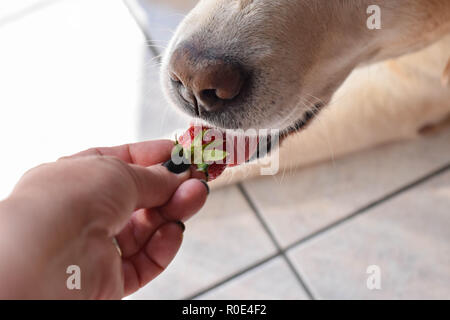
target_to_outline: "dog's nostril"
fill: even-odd
[[[208,90],[204,90],[201,92],[201,96],[202,100],[217,100],[222,99],[217,96],[217,91],[214,89],[206,89]]]
[[[201,103],[201,107],[202,107],[208,111],[212,111],[213,109],[214,107],[214,111],[218,110],[222,107],[224,106],[224,99],[220,98],[217,94],[217,90],[215,89],[207,89],[202,91],[199,95],[199,99]]]
[[[195,96],[198,107],[207,112],[220,111],[229,104],[229,101],[237,97],[240,93],[246,79],[242,70],[239,64],[229,62],[222,59],[212,57],[194,48],[185,46],[180,46],[173,54],[169,66],[170,77],[173,81],[182,83],[185,88]]]

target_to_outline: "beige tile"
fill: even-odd
[[[450,299],[450,172],[448,171],[423,185],[401,195],[348,222],[289,252],[290,256],[312,290],[319,298],[330,299]],[[369,276],[366,271],[369,265],[378,265],[381,271],[381,290],[368,290],[366,283]]]
[[[282,258],[278,257],[266,263],[255,269],[250,271],[199,297],[199,299],[216,300],[281,300],[303,300],[308,298],[302,287],[298,282],[293,273],[286,263]]]
[[[243,184],[277,238],[284,247],[300,239],[323,227],[344,217],[350,213],[432,171],[448,162],[450,158],[450,129],[436,135],[406,142],[384,146],[369,151],[357,153],[335,161],[318,165],[281,176],[260,178]]]
[[[139,292],[130,298],[136,299],[176,299],[185,298],[256,262],[261,260],[274,253],[275,249],[271,242],[236,187],[230,187],[222,190],[213,191],[204,209],[193,219],[188,223],[183,245],[179,254],[166,272]]]

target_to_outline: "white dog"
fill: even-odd
[[[180,25],[171,42],[163,59],[162,84],[169,100],[187,114],[222,128],[245,129],[278,128],[290,136],[283,141],[281,149],[281,168],[300,166],[387,142],[416,136],[422,128],[442,122],[450,113],[450,89],[448,85],[450,73],[450,1],[446,0],[228,0],[201,0]],[[259,174],[259,165],[249,164],[229,171],[217,183],[229,183]],[[372,18],[370,8],[379,9],[380,30],[369,28],[367,21]]]

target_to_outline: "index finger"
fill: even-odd
[[[127,163],[134,164],[147,167],[150,166],[167,161],[170,157],[174,146],[174,142],[170,140],[156,140],[152,141],[149,141],[112,147],[108,147],[92,148],[65,158],[70,158],[95,155],[100,156],[112,156],[118,158]]]

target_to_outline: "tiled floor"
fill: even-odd
[[[164,297],[176,298],[221,299],[233,298],[252,299],[358,298],[448,298],[450,293],[450,177],[448,173],[450,161],[450,128],[438,134],[413,141],[385,146],[295,172],[280,180],[266,177],[253,180],[238,186],[216,191],[208,205],[188,226],[190,230],[186,237],[186,243],[180,255],[166,274],[135,297],[140,298],[158,298],[164,292]],[[164,32],[165,26],[173,30],[176,13],[185,12],[186,6],[175,0],[166,1],[163,8],[160,1],[139,0],[149,13],[146,31],[149,38],[167,41],[172,33]],[[218,230],[208,228],[204,221],[220,219],[220,230],[230,230],[230,223],[235,226],[235,219],[249,213],[249,205],[255,218],[235,230],[235,238],[242,238],[234,244],[226,237],[218,238]],[[259,256],[260,262],[247,247],[248,238],[255,237],[255,230],[264,231],[273,244],[267,243],[266,254]],[[382,290],[368,291],[365,281],[367,266],[376,264],[380,266],[384,276]],[[235,253],[246,256],[246,264],[238,266],[235,256],[230,255],[230,248],[224,249],[224,244],[231,247],[238,243]],[[223,198],[240,204],[234,208],[236,215],[230,215],[228,208],[222,205]],[[426,221],[428,226],[420,235],[415,228]],[[218,268],[213,264],[234,264],[237,268]],[[438,191],[431,187],[435,181],[442,187]],[[206,251],[216,248],[214,256]],[[194,242],[199,236],[206,241]],[[213,269],[215,273],[214,281],[210,276]],[[371,217],[381,215],[381,221]],[[346,226],[350,231],[340,232]],[[242,195],[248,203],[242,202]],[[407,201],[412,197],[416,202]]]
[[[281,246],[286,247],[301,239],[317,232],[328,225],[340,220],[373,202],[383,198],[399,189],[412,183],[436,169],[446,165],[450,162],[450,129],[438,135],[428,137],[409,143],[402,143],[385,146],[345,157],[332,162],[322,164],[284,176],[281,183],[272,178],[261,178],[244,183],[244,187]]]
[[[360,215],[306,242],[292,248],[288,255],[317,298],[334,299],[351,299],[355,298],[374,299],[450,299],[450,234],[450,170],[446,170],[426,181],[374,207]],[[368,291],[365,285],[367,277],[366,270],[369,265],[378,265],[382,272],[382,290]]]
[[[267,177],[213,191],[206,206],[187,226],[184,243],[179,255],[165,273],[130,299],[312,299],[362,299],[450,298],[450,127],[438,133],[415,140],[385,146],[300,170],[285,176],[283,180]],[[174,0],[137,0],[127,2],[145,29],[148,44],[158,46],[147,47],[144,65],[132,63],[134,67],[125,79],[128,83],[113,83],[112,90],[90,90],[82,85],[80,95],[97,97],[98,106],[103,98],[115,107],[109,123],[103,123],[105,136],[100,137],[89,124],[81,144],[120,143],[125,139],[149,139],[170,134],[174,129],[185,126],[186,121],[167,107],[158,85],[158,66],[155,57],[171,36],[171,32],[194,1]],[[98,58],[111,51],[110,64],[114,60],[118,74],[125,74],[124,65],[140,53],[138,47],[144,44],[139,29],[120,0],[62,0],[42,6],[37,10],[25,10],[30,6],[49,1],[7,0],[21,5],[0,13],[0,34],[13,43],[15,36],[28,28],[37,27],[42,19],[56,19],[62,29],[68,28],[73,39],[79,33],[86,37],[100,26],[91,18],[104,6],[110,9],[103,11],[103,28],[112,30],[118,44],[99,43],[96,48]],[[366,273],[368,266],[378,266],[381,273],[381,290],[369,290],[366,283],[371,274]],[[42,151],[42,159],[81,145],[74,142],[64,149],[59,143]],[[136,122],[128,120],[122,134],[113,131],[115,119],[123,115]],[[64,24],[64,17],[77,9],[80,19],[73,20],[78,29],[73,30]],[[57,46],[48,39],[38,51],[45,63],[46,51],[54,51]],[[83,79],[77,70],[67,68],[67,74],[58,74],[61,79]],[[95,72],[95,80],[110,85],[111,73]],[[132,96],[133,90],[141,93],[141,102],[137,107],[123,97]],[[101,59],[93,59],[89,51],[83,55],[87,67],[94,67]],[[16,12],[27,13],[20,22],[2,25],[1,21],[21,15]],[[132,48],[128,53],[115,54],[124,41]],[[34,74],[37,61],[33,60],[25,66]],[[91,109],[93,119],[108,111]],[[14,52],[25,50],[21,47],[11,49],[9,59],[14,62]],[[66,116],[62,113],[53,116],[52,121],[57,123]],[[64,62],[76,58],[66,49]],[[138,3],[146,7],[146,13],[136,9]],[[0,51],[0,65],[5,65],[4,57]],[[124,106],[122,111],[116,102],[117,98]],[[85,43],[80,41],[75,44],[84,48]],[[18,99],[17,108],[26,101]],[[114,20],[107,12],[115,12]],[[95,106],[88,104],[84,112]],[[8,144],[1,139],[1,148]],[[41,103],[49,100],[39,97]],[[126,92],[117,89],[122,85]],[[84,102],[78,97],[77,104]],[[71,104],[69,110],[77,109]],[[30,143],[23,139],[22,145]]]

